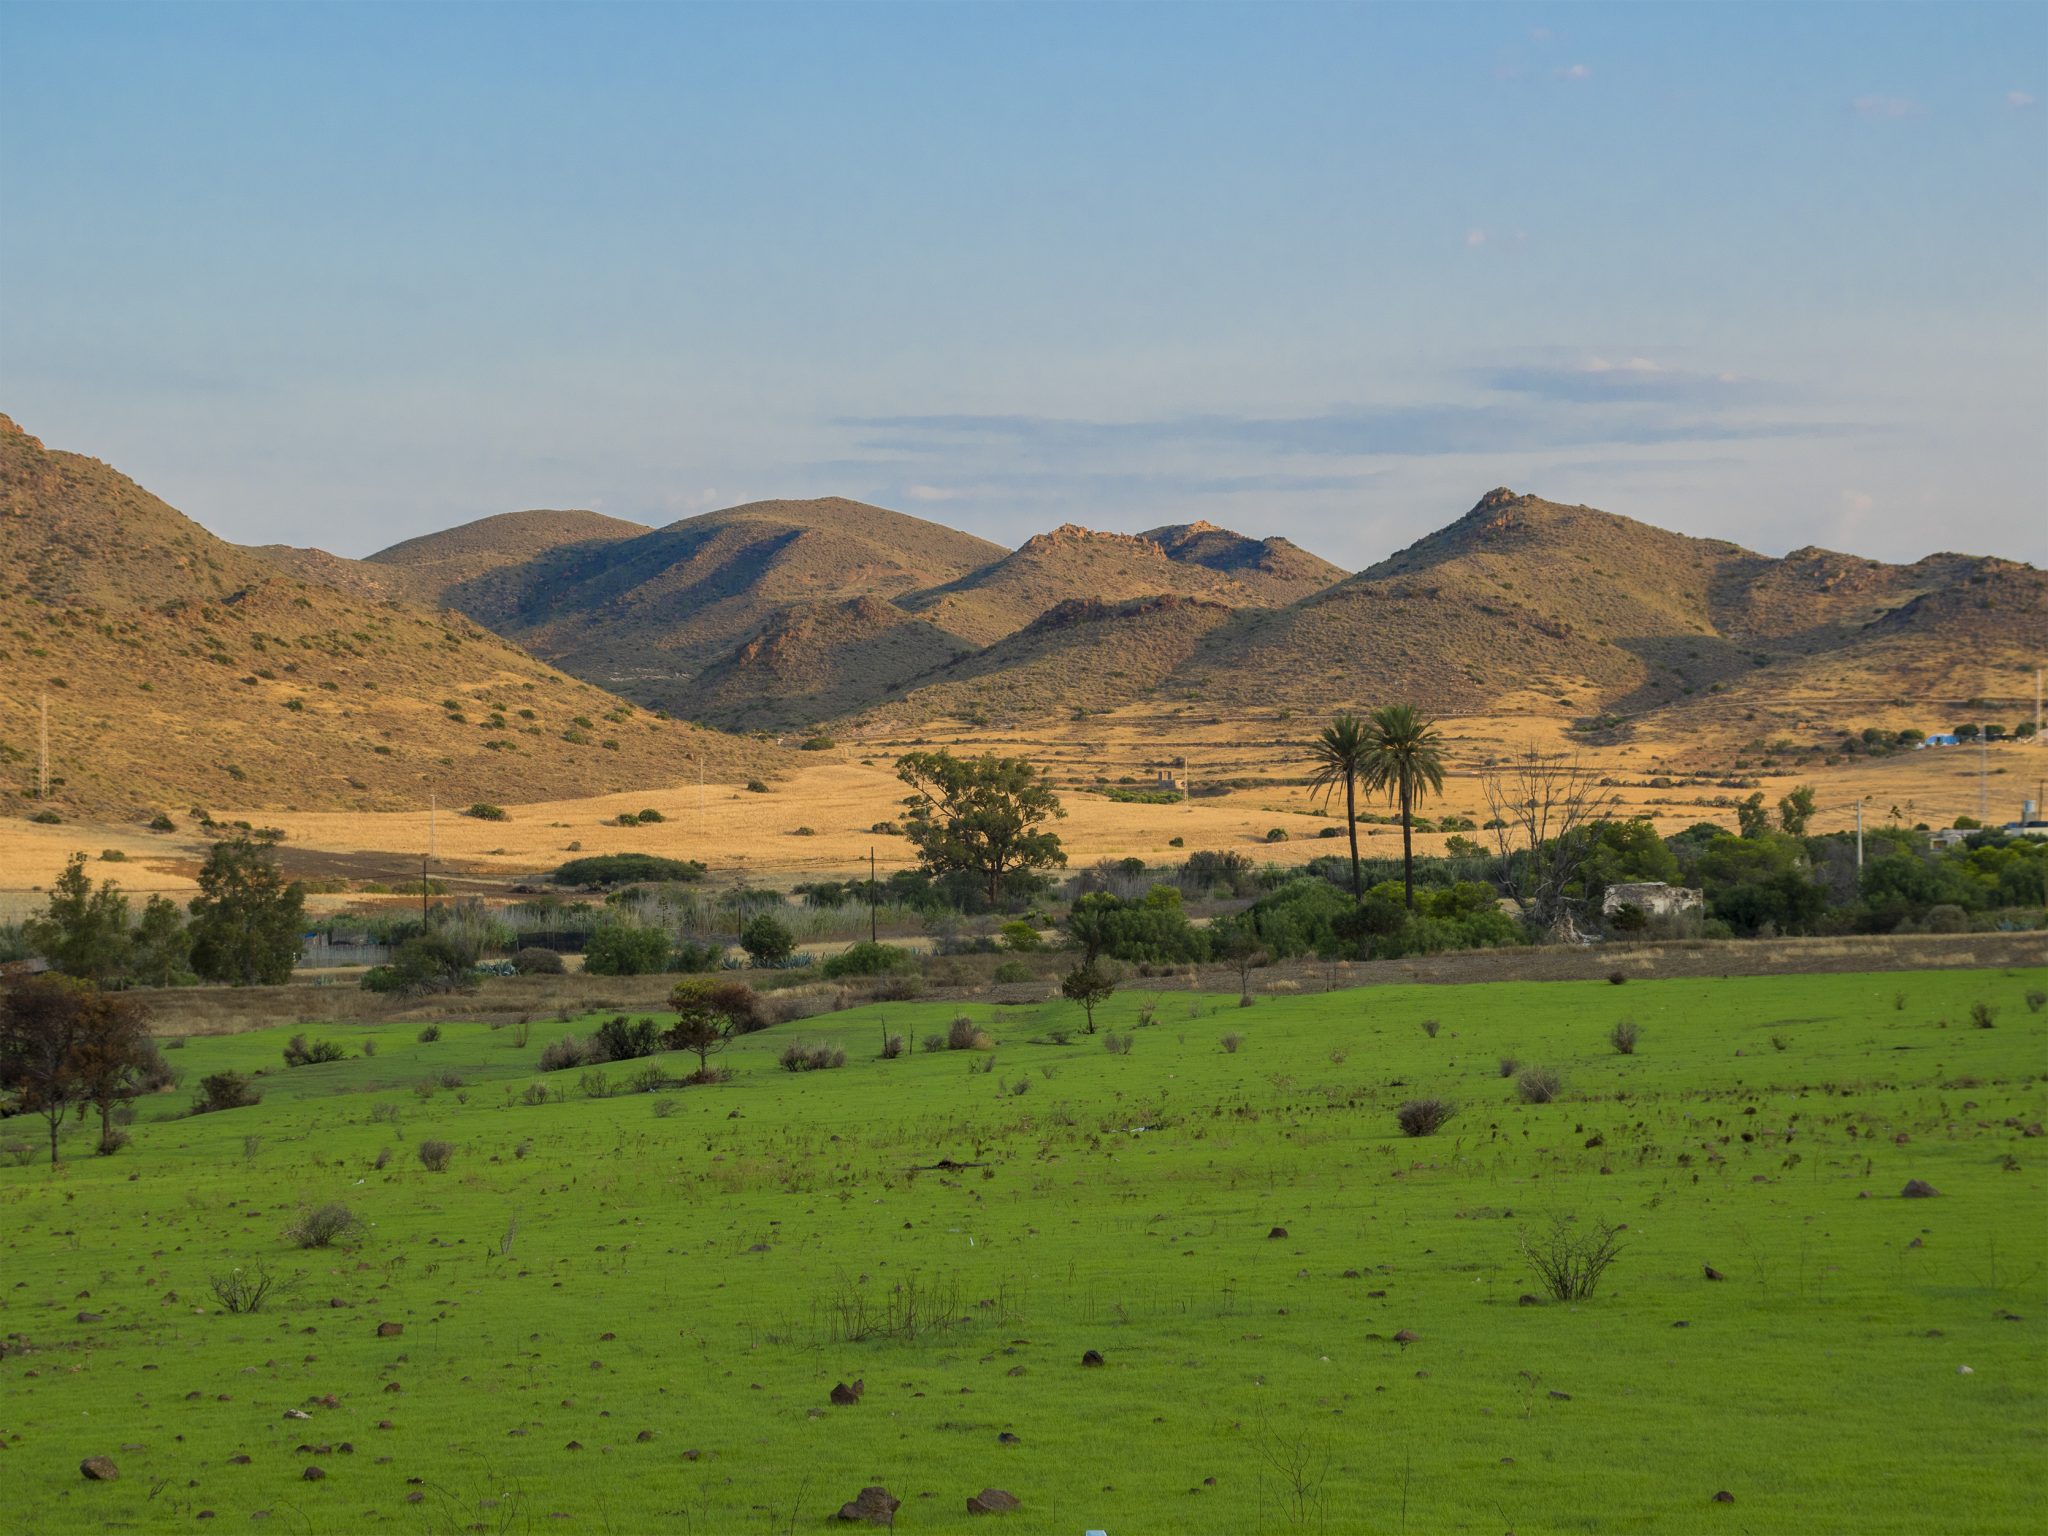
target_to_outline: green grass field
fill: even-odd
[[[750,1036],[726,1053],[730,1084],[595,1098],[558,1073],[549,1103],[524,1103],[541,1044],[575,1026],[449,1026],[434,1044],[399,1026],[313,1030],[377,1055],[286,1071],[282,1030],[196,1040],[171,1055],[184,1086],[142,1105],[127,1152],[93,1159],[89,1126],[67,1132],[72,1162],[1,1169],[0,1530],[172,1529],[209,1511],[230,1529],[682,1532],[815,1530],[868,1483],[901,1498],[900,1529],[1149,1532],[2014,1532],[2040,1530],[2048,1486],[2048,1147],[2048,1017],[2024,1002],[2048,971],[1947,973],[1394,988],[1259,1000],[1122,992],[1102,1015],[1129,1054],[1080,1033],[1074,1007],[968,1008],[996,1048],[879,1060],[881,1034],[944,1031],[952,1005],[872,1006]],[[1517,1243],[1558,1216],[1626,1224],[1622,1254],[1589,1302],[1521,1304],[1538,1284]],[[369,1223],[349,1247],[301,1252],[280,1234],[304,1205],[338,1199]],[[261,1263],[301,1279],[255,1316],[220,1309],[209,1276]],[[258,1107],[182,1118],[200,1076],[265,1067]],[[1432,1139],[1401,1138],[1392,1110],[1419,1093],[1455,1098],[1460,1113]],[[1504,1054],[1563,1074],[1558,1101],[1524,1106],[1497,1068]],[[792,1076],[775,1063],[791,1036],[844,1045],[847,1067]],[[985,1486],[1014,1492],[1022,1509],[991,1523],[964,1503]],[[429,1173],[414,1151],[429,1136],[456,1144],[452,1168]],[[1625,1016],[1642,1028],[1636,1055],[1615,1054],[1606,1035]],[[114,1459],[119,1481],[84,1482],[80,1460]],[[37,1142],[41,1121],[13,1120],[0,1138]],[[831,1388],[860,1378],[862,1400],[834,1407]],[[886,1331],[916,1297],[919,1329]],[[861,1311],[885,1333],[846,1338]],[[1941,1197],[1900,1198],[1915,1177]]]

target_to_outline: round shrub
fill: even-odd
[[[450,1166],[455,1148],[451,1142],[431,1138],[420,1142],[417,1154],[421,1163],[428,1171],[443,1172]]]
[[[827,959],[821,967],[822,974],[828,978],[881,975],[915,970],[915,957],[905,948],[876,942],[862,941]]]
[[[553,950],[537,947],[525,947],[515,952],[511,962],[516,973],[523,975],[558,975],[564,973],[565,967],[561,956]]]
[[[584,969],[587,973],[601,975],[637,975],[657,973],[667,968],[671,946],[668,935],[660,930],[614,923],[599,927],[591,934],[585,953]]]

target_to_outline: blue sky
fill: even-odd
[[[2048,6],[1624,6],[48,6],[0,5],[0,407],[48,442],[107,459],[226,537],[366,552],[415,533],[522,506],[588,506],[653,523],[764,496],[847,494],[1014,542],[1062,520],[1125,530],[1204,516],[1362,566],[1453,518],[1498,483],[1776,552],[1811,542],[1904,560],[1941,548],[2048,557]]]

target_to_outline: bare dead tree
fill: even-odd
[[[1526,923],[1563,941],[1578,940],[1579,888],[1597,824],[1611,817],[1620,803],[1616,792],[1600,784],[1596,771],[1575,755],[1547,752],[1529,742],[1483,772],[1482,783],[1500,867],[1496,878],[1504,893],[1519,902]]]

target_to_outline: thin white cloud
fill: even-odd
[[[1890,120],[1904,119],[1921,115],[1924,109],[1917,101],[1902,97],[1878,95],[1868,95],[1857,98],[1851,105],[1856,114],[1869,119]]]
[[[1575,81],[1583,81],[1591,78],[1593,73],[1592,68],[1588,65],[1581,63],[1575,63],[1568,66],[1562,67],[1556,71],[1558,78]]]
[[[907,499],[922,503],[931,503],[944,502],[958,499],[961,493],[950,488],[925,484],[914,484],[907,487],[904,493]]]
[[[2016,89],[2007,92],[2005,98],[2007,106],[2014,110],[2024,110],[2037,105],[2037,99],[2032,93]]]
[[[1465,246],[1475,248],[1485,245],[1491,237],[1486,229],[1474,227],[1467,231],[1464,240]]]

